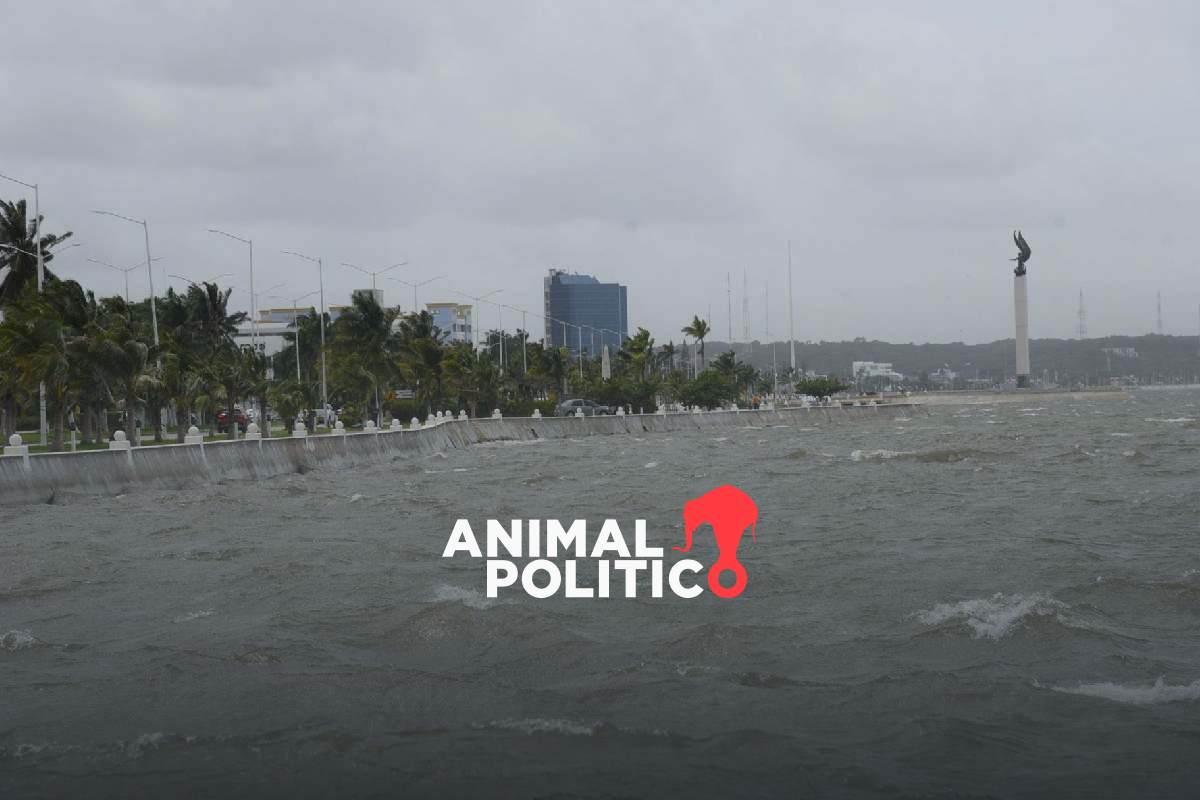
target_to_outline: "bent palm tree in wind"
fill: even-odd
[[[83,295],[77,283],[71,282],[49,292],[39,293],[34,284],[28,284],[21,298],[9,308],[7,317],[0,324],[0,361],[15,379],[28,386],[45,385],[49,410],[52,420],[52,449],[63,450],[66,415],[78,392],[80,355],[80,333],[67,322],[67,306],[73,299],[70,294]]]
[[[354,385],[363,401],[364,423],[369,418],[382,425],[381,387],[386,389],[390,380],[397,375],[396,356],[399,350],[400,337],[394,329],[399,313],[396,309],[381,307],[373,294],[356,292],[352,296],[352,305],[342,313],[333,326],[336,332],[331,349],[338,357],[338,372],[342,382]]]
[[[61,235],[40,233],[42,218],[28,220],[26,201],[22,199],[16,202],[0,201],[0,243],[17,249],[0,248],[0,267],[8,267],[0,281],[0,309],[11,304],[21,295],[26,286],[37,284],[37,260],[35,255],[39,236],[43,254],[43,263],[47,265],[54,259],[50,249],[71,236],[70,232]],[[47,269],[44,276],[51,281],[56,277]]]
[[[692,322],[681,329],[681,332],[698,340],[701,369],[704,369],[704,340],[711,330],[707,322],[695,315]]]

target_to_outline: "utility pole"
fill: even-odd
[[[788,300],[789,337],[790,355],[790,367],[794,375],[796,367],[795,340],[794,327],[794,309],[792,287],[792,265],[791,240],[788,240],[788,288],[787,292]]]
[[[1084,297],[1081,289],[1079,293],[1078,318],[1078,335],[1081,340],[1086,338],[1087,334],[1086,313],[1084,302]]]
[[[743,280],[742,314],[743,328],[743,339],[746,344],[747,352],[751,352],[752,342],[749,317],[748,280],[748,271],[744,269]]]
[[[522,353],[523,375],[527,375],[528,370],[527,366],[526,341],[527,337],[527,330],[526,311],[522,310]]]
[[[730,273],[727,271],[727,306],[728,328],[728,339],[731,351],[733,350],[732,317],[731,292],[731,280]]]

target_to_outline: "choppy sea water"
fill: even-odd
[[[907,419],[494,445],[368,467],[104,498],[60,495],[55,505],[0,509],[0,796],[387,796],[391,797],[1194,796],[1200,791],[1200,393],[1162,391],[1121,400],[1038,397],[1028,403],[938,407]],[[759,503],[758,541],[742,543],[750,583],[741,598],[529,599],[513,591],[486,600],[481,562],[440,557],[455,518],[533,518],[647,520],[651,545],[681,544],[683,502],[724,482],[739,485]],[[691,554],[710,564],[716,551],[706,528]]]

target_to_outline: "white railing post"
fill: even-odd
[[[28,472],[31,468],[29,457],[29,446],[23,444],[22,438],[18,433],[14,433],[9,439],[9,444],[3,450],[3,455],[7,457],[15,457],[20,456],[23,460],[23,468]]]

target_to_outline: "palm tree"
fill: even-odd
[[[455,400],[459,408],[466,407],[472,417],[477,416],[481,407],[485,413],[494,406],[498,399],[499,373],[493,360],[477,351],[468,342],[453,345],[442,362],[446,390]]]
[[[699,344],[699,352],[701,369],[704,369],[704,341],[706,337],[711,331],[708,322],[694,315],[693,321],[681,329],[681,332],[698,340]]]
[[[125,432],[135,446],[140,443],[140,434],[137,422],[137,411],[144,403],[149,392],[158,380],[150,368],[150,346],[142,340],[137,329],[126,317],[114,316],[96,344],[96,355],[98,364],[120,386],[125,408]]]
[[[660,352],[659,361],[660,369],[664,375],[674,371],[676,358],[676,348],[672,340],[665,345],[663,345]]]
[[[647,329],[639,327],[636,334],[627,340],[619,354],[621,360],[628,361],[631,371],[638,380],[645,380],[648,375],[654,350],[654,341]]]
[[[373,418],[381,425],[380,388],[397,374],[395,357],[399,347],[400,337],[394,330],[394,324],[400,313],[395,309],[383,309],[372,294],[355,292],[351,307],[341,314],[334,326],[337,330],[331,350],[338,355],[337,364],[340,373],[363,392],[365,418]]]
[[[416,402],[430,414],[444,397],[442,363],[445,352],[439,339],[441,335],[428,311],[403,315],[399,322],[399,367],[401,374],[413,385]]]
[[[0,243],[17,249],[0,248],[0,267],[7,267],[8,271],[0,282],[0,309],[9,305],[21,296],[26,286],[37,284],[37,260],[35,255],[40,235],[44,266],[53,260],[52,248],[71,236],[70,232],[61,235],[40,233],[42,218],[30,221],[27,215],[26,201],[22,199],[14,203],[0,200]],[[47,281],[56,280],[55,276],[47,268],[45,275]]]
[[[23,296],[9,308],[5,319],[0,325],[0,361],[9,365],[17,381],[27,386],[45,385],[48,408],[53,420],[53,450],[63,450],[66,414],[75,393],[77,372],[74,368],[75,334],[65,321],[52,293],[39,293],[34,284],[27,284]]]

